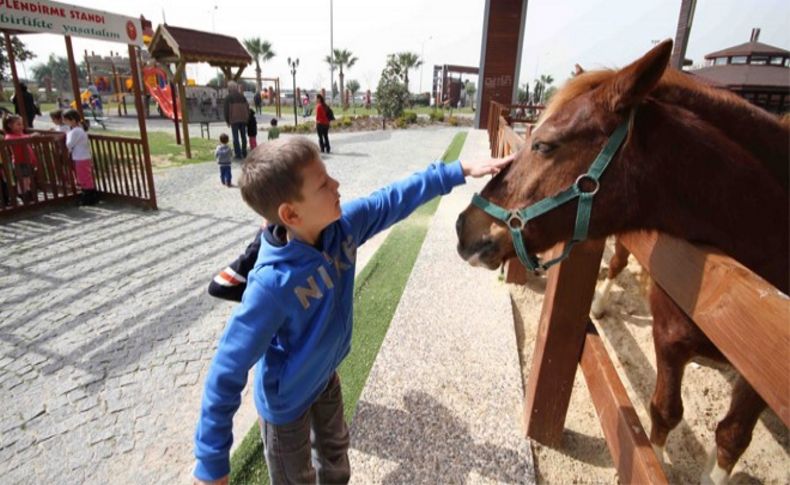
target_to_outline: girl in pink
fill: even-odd
[[[34,195],[31,190],[32,182],[38,163],[36,155],[30,144],[14,144],[11,149],[18,185],[18,194],[21,195],[25,202],[34,202]],[[11,115],[3,120],[3,128],[5,133],[4,140],[11,140],[29,138],[34,135],[24,134],[24,122],[21,117],[17,115]]]
[[[95,188],[92,170],[92,165],[90,145],[88,136],[82,126],[79,113],[73,109],[69,109],[63,115],[64,123],[70,128],[66,136],[66,145],[71,155],[74,165],[77,183],[81,190],[81,204],[86,205],[93,205],[97,203],[98,199],[98,195]]]

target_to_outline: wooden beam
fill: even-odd
[[[240,66],[239,66],[237,71],[235,75],[234,74],[234,79],[235,81],[239,81],[241,77],[241,75],[244,70],[246,66],[242,65]]]
[[[699,327],[763,398],[786,425],[790,425],[790,299],[770,284],[736,261],[711,248],[699,246],[656,232],[638,232],[621,235],[620,240],[648,271],[653,279],[672,297],[675,302]]]
[[[69,35],[65,36],[64,35],[66,47],[71,81],[75,105],[81,119],[84,119],[84,115],[80,96],[79,83],[71,38]]]
[[[604,246],[604,239],[579,243],[565,261],[551,268],[548,273],[548,279],[532,363],[526,389],[525,422],[527,436],[549,446],[556,447],[560,445],[573,384],[586,333],[586,327]],[[550,258],[559,256],[564,246],[561,242],[550,251]]]
[[[179,94],[179,98],[181,105],[181,111],[180,115],[182,123],[182,127],[183,139],[185,151],[185,155],[187,159],[191,159],[191,146],[188,125],[188,114],[185,91],[186,83],[185,64],[182,60],[177,69],[177,75],[179,78],[178,88]]]
[[[23,125],[27,130],[28,124],[27,113],[26,113],[24,100],[22,93],[19,79],[15,64],[15,57],[13,51],[12,39],[10,35],[7,31],[3,31],[6,46],[8,63],[11,69],[15,93],[15,100],[16,108],[23,120]]]
[[[585,341],[580,363],[590,394],[601,424],[612,459],[618,472],[618,482],[626,484],[667,484],[667,479],[621,381],[601,339],[592,323],[588,321]]]
[[[143,147],[143,154],[146,176],[146,180],[149,190],[149,208],[157,210],[157,204],[152,169],[149,144],[142,97],[142,90],[136,47],[130,43],[128,46],[131,74],[133,82],[133,87],[135,103],[135,107],[137,114],[139,131]]]

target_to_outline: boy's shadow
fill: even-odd
[[[421,483],[465,483],[472,471],[493,481],[509,483],[533,483],[534,472],[529,461],[529,443],[524,439],[525,452],[521,454],[514,450],[490,444],[475,442],[465,422],[455,417],[452,412],[433,397],[423,392],[411,391],[404,397],[405,411],[360,401],[353,419],[351,448],[395,462],[400,465],[383,479],[384,484]],[[359,430],[360,423],[365,423],[364,428]]]

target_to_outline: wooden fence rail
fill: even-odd
[[[145,159],[142,140],[124,137],[90,134],[90,138],[96,188],[101,193],[103,198],[120,200],[152,209],[156,209],[156,198],[150,161]]]
[[[596,331],[588,316],[600,265],[604,242],[600,240],[578,244],[568,259],[550,269],[527,388],[525,419],[527,436],[548,445],[559,446],[577,367],[582,369],[612,457],[621,480],[627,483],[666,483],[666,479],[622,384]],[[790,298],[734,260],[710,248],[698,246],[655,232],[636,232],[620,235],[620,240],[648,271],[651,276],[711,340],[764,399],[786,425],[790,426]],[[520,148],[526,139],[516,134],[503,114],[507,107],[493,105],[488,125],[493,156],[503,156]],[[563,242],[551,250],[550,258],[558,256],[564,247]],[[507,266],[521,268],[520,275],[526,275],[516,259]],[[521,277],[508,275],[510,281],[518,281]]]

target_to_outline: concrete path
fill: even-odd
[[[351,428],[352,482],[358,484],[521,483],[530,484],[535,482],[530,444],[522,435],[522,384],[509,294],[494,272],[470,267],[456,255],[455,218],[485,181],[474,180],[443,198],[435,215],[399,305],[361,397]],[[461,159],[476,159],[488,156],[486,132],[470,131]]]
[[[233,304],[209,298],[205,290],[213,275],[242,251],[256,232],[259,218],[241,202],[238,190],[220,186],[216,164],[206,163],[158,172],[155,177],[160,211],[146,212],[120,205],[104,204],[91,208],[68,208],[0,225],[0,474],[3,483],[189,483],[193,463],[192,442],[205,373]],[[379,187],[421,168],[442,155],[458,129],[433,129],[331,135],[333,154],[325,158],[329,170],[341,183],[340,191],[346,199],[368,194]],[[235,435],[239,440],[255,420],[254,407],[248,394],[236,420]],[[361,247],[360,260],[370,255],[375,245]],[[234,184],[240,167],[234,166]]]

